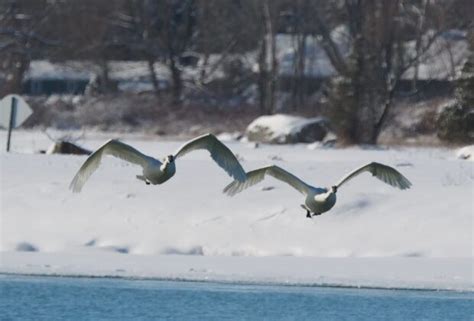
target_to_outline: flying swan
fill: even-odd
[[[189,141],[179,148],[174,155],[170,155],[164,158],[163,162],[144,154],[132,147],[126,144],[114,139],[108,141],[88,157],[75,176],[70,184],[70,188],[74,192],[80,192],[86,181],[99,166],[102,158],[106,155],[111,155],[134,164],[141,166],[144,174],[135,176],[147,184],[162,184],[174,176],[176,169],[175,164],[175,160],[194,150],[205,149],[209,151],[213,160],[232,177],[239,182],[245,181],[246,175],[244,170],[235,156],[228,147],[227,147],[212,134],[205,134]]]
[[[305,196],[305,203],[301,205],[307,212],[307,217],[311,218],[312,216],[319,215],[330,210],[336,204],[336,194],[340,186],[360,174],[367,171],[380,180],[392,186],[403,190],[411,187],[411,182],[395,169],[389,166],[374,162],[372,162],[351,172],[344,177],[335,185],[330,188],[325,188],[315,187],[307,184],[294,175],[275,165],[267,166],[251,171],[247,173],[247,180],[240,182],[235,180],[224,188],[224,193],[233,196],[245,189],[258,183],[264,179],[265,175],[269,175],[290,185]]]

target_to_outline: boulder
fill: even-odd
[[[471,146],[466,146],[461,148],[456,151],[456,154],[457,158],[465,160],[474,161],[474,145],[469,145]]]
[[[45,153],[48,154],[64,154],[85,155],[89,155],[93,152],[91,151],[83,148],[71,142],[65,141],[58,141],[54,143],[53,143]]]
[[[312,118],[308,118],[279,114],[276,115],[264,116],[259,117],[249,124],[246,130],[246,135],[249,141],[277,144],[311,143],[317,141],[323,141],[329,131],[328,126],[329,124],[326,118],[320,117]]]

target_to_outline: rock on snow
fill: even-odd
[[[266,143],[286,144],[291,143],[309,143],[317,141],[322,141],[328,133],[328,121],[324,118],[320,117],[312,118],[306,118],[280,114],[265,116],[261,116],[256,119],[247,127],[246,134],[249,140]]]

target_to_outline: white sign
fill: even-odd
[[[9,128],[11,118],[12,108],[12,103],[13,97],[16,98],[16,107],[14,111],[13,119],[12,128],[15,128],[21,125],[33,112],[30,106],[26,103],[24,99],[17,95],[8,95],[3,98],[0,102],[0,126],[5,128]]]

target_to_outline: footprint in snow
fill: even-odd
[[[223,217],[221,216],[216,216],[211,218],[203,220],[202,221],[195,224],[194,226],[198,226],[204,224],[217,221],[223,219]]]
[[[284,214],[282,213],[286,212],[286,208],[283,208],[283,209],[279,211],[274,213],[260,218],[254,221],[253,225],[260,222],[268,220],[274,218],[279,215]]]
[[[423,252],[419,251],[413,251],[409,252],[403,253],[399,256],[408,257],[423,257],[426,255]]]
[[[109,248],[114,251],[118,253],[124,254],[128,254],[130,250],[128,249],[130,248],[123,246],[125,247],[117,246],[110,246]]]
[[[268,158],[273,161],[284,161],[284,160],[281,156],[277,155],[269,155]]]
[[[91,240],[85,243],[84,246],[91,247],[96,245],[97,243],[97,239],[91,239]]]

